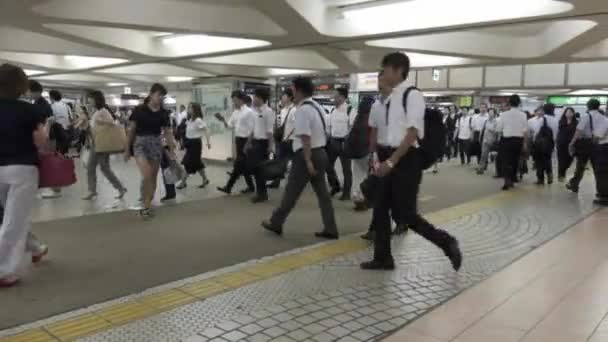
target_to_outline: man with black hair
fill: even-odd
[[[553,116],[555,106],[549,103],[536,110],[535,117],[528,121],[530,137],[532,145],[532,156],[536,165],[537,185],[544,185],[546,175],[548,184],[553,184],[553,173],[552,156],[557,138],[558,128],[558,122]]]
[[[423,170],[423,156],[418,141],[424,140],[425,130],[425,103],[423,95],[418,89],[408,87],[407,79],[410,69],[410,61],[407,55],[398,52],[385,55],[382,61],[383,77],[389,87],[393,89],[386,112],[386,119],[388,123],[387,142],[389,157],[375,168],[375,173],[379,178],[378,192],[374,207],[376,236],[373,260],[361,264],[361,269],[372,270],[391,270],[395,267],[391,249],[391,213],[397,224],[405,224],[411,229],[443,250],[455,270],[460,270],[462,257],[457,240],[445,231],[438,229],[422,217],[418,211],[417,203]]]
[[[500,119],[497,125],[497,131],[501,136],[500,155],[501,153],[501,162],[503,169],[502,175],[504,179],[504,183],[503,190],[508,190],[512,188],[517,181],[517,177],[519,161],[521,154],[527,150],[527,138],[528,122],[527,115],[519,109],[521,103],[521,99],[517,94],[513,94],[509,99],[508,106],[508,110],[501,114]]]
[[[280,115],[277,115],[277,131],[278,136],[275,137],[277,144],[276,150],[278,158],[282,160],[291,160],[293,156],[293,148],[292,146],[294,137],[295,121],[295,115],[296,107],[294,104],[294,97],[292,89],[286,89],[283,93],[280,100],[282,107]],[[279,188],[281,179],[277,179],[267,186],[271,188]]]
[[[340,183],[335,168],[335,162],[339,157],[343,173],[344,181],[340,200],[347,201],[351,199],[352,177],[351,161],[344,153],[344,146],[345,140],[353,125],[355,115],[350,114],[351,110],[347,103],[348,95],[348,88],[339,88],[336,92],[334,99],[335,103],[335,108],[329,116],[328,128],[330,139],[328,147],[329,161],[329,166],[327,170],[328,181],[332,189],[330,195],[333,196],[341,191]]]
[[[576,167],[574,175],[570,181],[566,184],[566,188],[575,193],[578,193],[580,183],[582,180],[588,163],[591,159],[594,148],[593,143],[594,120],[592,119],[596,116],[599,115],[600,103],[597,99],[590,99],[587,104],[588,113],[581,115],[575,134],[569,146],[570,153],[576,156]]]
[[[257,194],[252,200],[253,203],[259,203],[268,201],[267,185],[260,165],[267,160],[272,150],[273,140],[273,132],[275,117],[275,113],[267,104],[270,97],[269,89],[263,88],[258,88],[254,90],[253,104],[253,108],[255,116],[253,130],[250,139],[250,149],[247,153],[250,160],[251,171],[255,176],[256,188]]]
[[[47,101],[42,95],[43,91],[43,87],[39,82],[34,80],[29,80],[29,96],[31,99],[33,104],[37,106],[41,112],[45,115],[46,118],[49,118],[53,116],[53,111],[50,105]]]
[[[65,155],[68,154],[70,137],[71,117],[72,116],[71,109],[67,104],[62,101],[62,94],[56,90],[52,90],[48,93],[51,100],[51,106],[53,113],[50,138],[56,142],[56,148],[58,152]]]
[[[283,234],[283,226],[288,216],[296,204],[306,186],[310,182],[319,202],[324,227],[323,231],[314,234],[318,237],[328,239],[338,239],[339,235],[336,224],[334,210],[325,179],[325,171],[328,165],[328,158],[325,148],[327,144],[326,125],[322,107],[312,99],[314,88],[311,78],[299,77],[293,81],[294,99],[298,107],[295,114],[296,118],[293,145],[295,153],[284,194],[279,206],[273,213],[270,220],[262,222],[262,226],[267,230],[279,235]]]
[[[247,95],[240,90],[232,91],[231,97],[234,107],[234,111],[228,121],[219,113],[215,114],[216,119],[222,121],[227,128],[230,127],[234,129],[236,153],[236,157],[233,163],[233,168],[226,186],[217,188],[218,190],[227,194],[231,194],[233,187],[238,179],[243,176],[248,187],[240,193],[247,194],[255,192],[254,182],[251,176],[246,169],[246,147],[248,140],[252,133],[254,128],[254,114],[246,104]]]
[[[594,201],[595,204],[603,206],[608,206],[608,118],[599,111],[593,114],[594,128],[593,133],[595,142],[592,154],[592,162],[596,183],[596,198]]]

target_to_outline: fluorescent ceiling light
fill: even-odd
[[[408,56],[410,60],[412,67],[419,68],[431,67],[436,66],[440,66],[472,64],[479,61],[473,59],[467,58],[448,56],[436,55],[419,53],[405,52]]]
[[[158,32],[156,33],[155,33],[151,36],[158,38],[166,37],[174,34],[170,32]]]
[[[76,68],[89,68],[122,63],[129,61],[125,59],[116,58],[96,57],[85,56],[70,55],[65,55],[64,59],[71,67]]]
[[[205,54],[218,52],[252,48],[257,47],[270,45],[269,42],[261,40],[237,38],[223,37],[205,35],[201,34],[195,35],[173,35],[161,38],[163,45],[172,50],[173,54],[178,55],[184,55]]]
[[[42,74],[44,73],[44,71],[28,69],[24,69],[25,74],[28,76],[32,76]]]
[[[168,82],[184,82],[193,80],[193,77],[179,76],[168,76],[167,79]]]
[[[105,84],[109,87],[119,87],[126,86],[129,84],[127,83],[112,82]]]
[[[296,69],[276,68],[269,68],[268,71],[270,75],[275,76],[291,75],[298,74],[307,74],[315,72],[316,71],[310,70]]]
[[[369,23],[373,25],[392,25],[392,23],[403,23],[400,29],[405,30],[458,25],[529,17],[561,13],[571,10],[575,6],[564,1],[548,0],[512,0],[508,1],[496,0],[408,0],[395,2],[366,5],[356,6],[348,6],[342,10],[342,14],[345,19]]]
[[[568,93],[568,95],[608,95],[608,90],[600,90],[586,89],[582,89],[584,90],[579,90],[573,91]]]

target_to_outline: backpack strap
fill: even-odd
[[[308,105],[312,107],[316,110],[323,125],[324,130],[326,133],[326,125],[325,120],[323,115],[319,109],[313,102],[309,101],[306,101],[301,104],[302,105]],[[327,133],[326,134],[327,136]]]
[[[594,129],[593,118],[591,113],[587,113],[589,116],[589,120],[591,132],[592,136],[593,136]]]
[[[408,87],[404,93],[402,102],[405,114],[407,115],[407,100],[409,95],[412,90],[416,90],[420,91],[421,90],[414,86],[410,86],[412,87]]]

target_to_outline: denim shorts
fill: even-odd
[[[133,148],[133,153],[135,158],[140,158],[160,163],[163,153],[163,147],[161,138],[158,136],[137,136],[134,143]]]

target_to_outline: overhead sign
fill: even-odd
[[[601,105],[605,105],[608,104],[608,96],[549,96],[547,100],[548,102],[553,104],[556,106],[570,106],[583,105],[587,105],[588,101],[592,99],[596,99],[599,100]]]
[[[131,94],[131,88],[129,87],[124,87],[123,92],[125,94]]]

